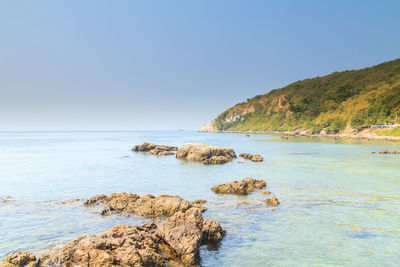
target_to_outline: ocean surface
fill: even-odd
[[[188,200],[207,199],[205,217],[219,221],[228,232],[219,249],[201,248],[201,266],[400,266],[400,155],[388,155],[372,154],[373,151],[400,149],[399,143],[379,141],[341,140],[300,137],[291,137],[287,140],[274,136],[253,134],[250,138],[242,134],[198,133],[194,131],[149,131],[117,132],[0,132],[0,197],[12,196],[11,200],[0,200],[0,259],[12,252],[23,250],[38,252],[49,247],[62,245],[80,235],[102,232],[114,225],[123,223],[142,224],[146,219],[138,217],[124,217],[119,215],[103,216],[96,214],[97,209],[84,207],[81,202],[57,203],[66,200],[116,192],[132,192],[142,195],[149,194],[158,195],[163,194],[178,195]],[[132,147],[145,141],[161,144],[180,146],[189,142],[199,142],[232,147],[236,152],[259,153],[264,157],[264,161],[259,163],[248,161],[238,164],[241,159],[222,165],[205,165],[177,159],[173,156],[155,156],[130,151]],[[267,197],[256,192],[247,196],[217,195],[210,190],[213,185],[249,177],[267,180],[267,187],[282,203],[276,207],[269,207],[260,202]],[[242,201],[249,201],[250,205],[236,205]]]

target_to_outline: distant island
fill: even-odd
[[[202,127],[199,131],[216,132],[274,132],[292,134],[315,135],[359,135],[400,137],[400,59],[395,59],[366,69],[337,72],[321,77],[301,80],[282,88],[273,90],[263,95],[258,95],[234,106],[225,111],[214,120]]]

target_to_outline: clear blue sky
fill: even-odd
[[[400,1],[244,1],[82,1],[10,1],[2,0],[0,7],[0,130],[131,129],[197,129],[227,108],[246,99],[301,79],[328,74],[334,71],[362,68],[400,57]]]

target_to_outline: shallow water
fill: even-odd
[[[38,252],[50,246],[63,244],[79,235],[101,232],[119,223],[142,224],[146,219],[135,217],[126,218],[118,215],[106,216],[97,215],[95,209],[83,207],[81,202],[73,202],[62,205],[55,202],[76,198],[87,198],[99,193],[130,192],[141,194],[167,194],[178,195],[188,200],[207,199],[205,217],[218,220],[228,231],[218,250],[209,250],[205,247],[201,248],[201,265],[206,266],[264,266],[268,264],[284,266],[319,266],[323,265],[372,266],[400,266],[400,155],[372,155],[372,151],[400,149],[399,143],[291,137],[287,141],[276,136],[260,135],[201,133],[189,131],[156,131],[148,132],[0,132],[0,197],[12,196],[12,200],[0,200],[0,259],[9,253],[19,250]],[[256,163],[249,161],[238,164],[241,159],[222,165],[211,166],[179,160],[172,156],[154,156],[130,151],[131,146],[145,141],[178,146],[188,142],[200,142],[233,147],[236,152],[258,153],[264,156],[264,162]],[[218,196],[208,189],[214,185],[247,177],[259,178],[267,180],[267,189],[280,199],[281,205],[271,208],[258,201],[267,198],[257,192],[245,197],[227,195]],[[248,200],[250,205],[237,206],[237,202]]]

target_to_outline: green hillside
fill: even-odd
[[[348,129],[360,130],[364,126],[400,120],[400,58],[371,67],[359,70],[336,72],[326,76],[298,81],[282,88],[273,90],[263,95],[259,95],[247,101],[236,105],[222,113],[213,121],[200,130],[221,131],[246,131],[250,130],[283,131],[303,130],[309,133],[318,133],[322,131],[328,133],[336,133],[341,130]]]

